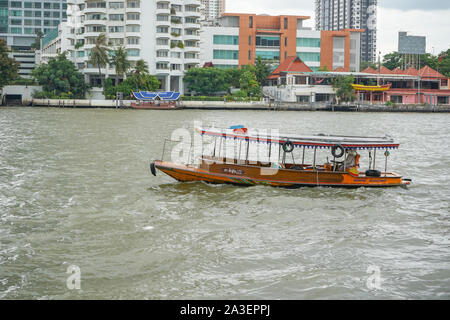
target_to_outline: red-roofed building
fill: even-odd
[[[380,70],[380,74],[394,74],[393,72],[384,66],[381,66]]]
[[[268,80],[276,80],[282,76],[286,77],[286,75],[291,74],[291,75],[296,74],[301,74],[305,72],[313,72],[301,59],[295,56],[293,57],[287,57],[282,64],[274,70],[268,78]]]
[[[368,67],[360,72],[365,73],[376,74],[377,72],[377,71],[370,67]]]
[[[426,66],[421,69],[420,70],[420,74],[421,78],[426,79],[446,79],[446,77],[435,70],[428,66]]]
[[[404,74],[404,72],[401,68],[397,67],[396,69],[392,70],[392,73],[395,74]]]
[[[450,96],[449,79],[438,72],[429,67],[425,67],[420,70],[420,87],[419,83],[419,71],[413,68],[403,71],[398,68],[392,71],[384,67],[380,68],[380,73],[373,69],[369,68],[357,73],[346,72],[338,69],[331,72],[312,72],[298,57],[288,57],[271,75],[268,79],[268,86],[264,87],[264,93],[270,97],[280,99],[285,102],[312,103],[330,103],[337,97],[332,86],[333,79],[340,76],[353,75],[356,83],[364,87],[355,92],[361,103],[374,104],[378,103],[383,104],[389,101],[399,104],[426,104],[430,105],[443,104],[450,105]],[[389,89],[379,90],[384,87],[373,87],[376,83]]]
[[[418,70],[412,67],[411,67],[407,69],[405,69],[403,74],[408,75],[414,76],[418,76],[419,72]]]

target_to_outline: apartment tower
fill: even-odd
[[[98,87],[100,83],[98,68],[89,63],[90,51],[94,45],[97,37],[102,33],[106,34],[111,51],[121,47],[125,48],[132,63],[142,59],[148,63],[150,73],[156,76],[161,82],[161,90],[170,90],[184,92],[183,77],[186,70],[199,65],[199,58],[200,0],[111,0],[68,0],[69,55],[77,66],[86,76],[88,82],[94,87]],[[102,71],[103,76],[115,78],[115,71],[113,66],[109,66]]]
[[[220,17],[225,13],[225,4],[226,0],[201,0],[202,6],[202,15],[205,20],[209,20],[210,21]]]
[[[315,0],[316,26],[316,30],[330,30],[337,31],[345,29],[363,29],[364,31],[361,35],[361,53],[360,57],[361,61],[376,62],[376,53],[377,31],[376,27],[377,11],[377,0]]]

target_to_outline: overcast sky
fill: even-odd
[[[397,50],[398,31],[406,31],[412,35],[427,36],[427,52],[436,54],[450,48],[450,0],[379,0],[378,17],[378,50],[381,51],[382,55]],[[311,16],[311,20],[305,25],[314,28],[314,0],[227,0],[226,11],[230,13],[251,13],[277,15],[282,14]]]

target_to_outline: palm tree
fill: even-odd
[[[135,85],[137,89],[142,85],[144,81],[144,77],[148,75],[149,74],[149,70],[148,63],[144,60],[142,59],[137,61],[135,66],[134,69],[134,76],[136,80],[135,83]]]
[[[102,76],[101,68],[106,67],[109,62],[108,53],[109,49],[107,46],[107,39],[106,34],[102,33],[97,37],[95,41],[95,45],[91,50],[91,54],[90,61],[89,61],[92,65],[97,66],[99,70],[99,74],[101,81],[102,89],[104,86],[104,80]]]
[[[145,60],[141,59],[136,62],[134,74],[135,73],[136,75],[149,74],[149,68],[147,63]]]
[[[128,59],[127,56],[127,52],[124,47],[120,47],[119,49],[115,50],[115,51],[111,59],[111,64],[116,67],[115,68],[116,77],[115,82],[115,86],[117,87],[118,86],[119,76],[124,75],[126,76],[127,71],[131,68],[131,63]]]

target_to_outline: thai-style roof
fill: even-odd
[[[380,74],[394,74],[393,72],[384,66],[381,66],[380,70]]]
[[[287,73],[294,72],[292,73],[312,72],[312,70],[299,58],[295,56],[293,57],[287,57],[272,73],[268,78],[269,80],[273,79],[277,79],[280,75],[280,74],[284,72]]]
[[[411,67],[407,69],[405,69],[403,74],[408,75],[418,76],[419,75],[419,71],[416,69],[412,67]]]
[[[360,72],[364,73],[368,73],[375,74],[377,73],[377,71],[370,67],[368,67]]]
[[[334,72],[345,72],[346,71],[345,68],[341,67],[339,67],[335,69]]]
[[[383,137],[340,136],[322,134],[318,135],[306,135],[302,136],[298,135],[293,135],[281,134],[277,136],[269,135],[270,130],[255,130],[249,129],[245,134],[243,131],[234,129],[220,129],[214,128],[210,129],[200,128],[196,128],[196,131],[202,135],[217,137],[235,140],[243,140],[256,143],[277,144],[283,144],[288,141],[298,148],[304,147],[309,148],[325,148],[329,149],[334,146],[339,145],[346,149],[381,149],[385,150],[390,149],[396,149],[400,146],[392,138],[387,136]]]
[[[445,79],[446,77],[437,71],[428,66],[424,66],[421,70],[420,68],[420,75],[422,78],[429,79]]]

